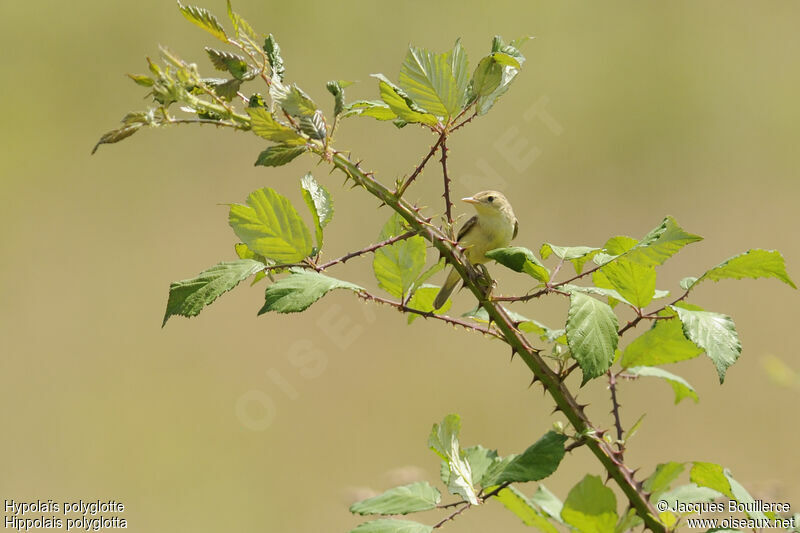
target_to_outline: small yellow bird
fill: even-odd
[[[511,240],[518,234],[518,221],[509,202],[502,193],[492,190],[479,192],[471,197],[463,198],[462,201],[472,204],[478,213],[469,219],[460,230],[457,238],[460,245],[465,248],[465,255],[469,262],[475,265],[486,263],[490,259],[484,254],[491,250],[508,246]],[[457,271],[452,269],[434,302],[434,308],[438,309],[443,306],[461,279]]]

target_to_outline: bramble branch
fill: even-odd
[[[394,243],[417,235],[417,231],[410,231],[405,233],[385,240],[374,244],[360,250],[355,251],[333,260],[327,262],[320,265],[316,265],[315,269],[318,271],[323,271],[337,264],[344,263],[350,259],[367,253],[373,252],[383,247],[390,245]]]

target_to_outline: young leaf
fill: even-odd
[[[292,129],[275,120],[272,114],[266,109],[262,107],[250,107],[246,109],[251,118],[251,126],[253,133],[261,137],[275,142],[294,145],[305,144],[305,139]]]
[[[105,144],[110,144],[118,142],[132,135],[146,124],[141,123],[133,123],[108,132],[101,136],[101,137],[94,147],[91,153],[92,155],[96,152],[100,145]]]
[[[482,97],[486,97],[498,88],[502,79],[503,69],[501,65],[495,61],[494,53],[481,59],[476,68],[473,74],[471,86],[471,99],[476,99]]]
[[[227,101],[231,101],[235,99],[242,84],[242,80],[234,78],[229,80],[204,80],[211,85],[215,94]]]
[[[312,254],[312,245],[310,232],[288,199],[270,188],[264,188],[255,191],[248,196],[246,205],[234,204],[230,206],[229,222],[237,236],[254,252],[282,264],[298,262]]]
[[[441,287],[426,284],[418,288],[413,294],[407,305],[410,308],[425,312],[430,312],[437,311],[443,314],[449,310],[453,302],[449,298],[444,305],[438,309],[434,309],[434,301]],[[420,318],[420,314],[408,313],[408,324],[411,324],[415,319]]]
[[[323,228],[331,221],[333,214],[333,204],[332,199],[327,190],[314,179],[311,173],[307,173],[301,180],[302,193],[304,200],[312,214],[314,220],[318,250],[322,248],[323,240]]]
[[[624,254],[628,260],[651,266],[661,265],[668,259],[686,245],[702,240],[700,236],[685,232],[671,216],[667,216],[660,225],[647,234],[638,244]]]
[[[636,376],[645,376],[658,377],[667,380],[672,387],[675,394],[675,405],[685,398],[692,398],[696,404],[699,400],[697,395],[692,386],[683,378],[660,368],[647,366],[629,367],[626,372]]]
[[[254,165],[259,166],[277,167],[287,164],[308,150],[305,145],[295,146],[285,144],[277,144],[268,148],[260,153]]]
[[[535,256],[531,250],[523,247],[507,247],[492,250],[486,253],[486,256],[511,269],[517,272],[523,272],[540,281],[546,284],[550,279],[550,272]]]
[[[206,46],[205,50],[209,57],[213,65],[217,70],[230,72],[237,80],[242,80],[248,71],[248,64],[244,57],[230,52],[217,50]]]
[[[556,496],[543,485],[539,485],[535,493],[530,497],[530,501],[541,509],[545,514],[559,522],[562,523],[561,513],[563,508],[563,504],[560,499]]]
[[[321,111],[317,109],[312,115],[299,117],[298,123],[300,130],[312,139],[321,140],[326,138],[327,134],[327,130],[323,115]]]
[[[582,384],[605,373],[612,363],[619,338],[617,332],[618,324],[616,316],[608,305],[590,296],[577,292],[572,292],[570,296],[570,305],[566,327],[567,341],[573,356],[580,366],[583,374]]]
[[[347,117],[355,115],[371,117],[381,121],[394,120],[399,117],[393,112],[387,104],[381,101],[367,101],[363,100],[349,104],[345,109],[343,117]]]
[[[686,337],[705,352],[715,364],[720,380],[723,384],[726,371],[738,358],[741,352],[741,345],[732,319],[726,315],[688,308],[676,305],[670,307],[676,311],[683,326],[683,331]]]
[[[380,287],[397,298],[404,298],[424,267],[426,259],[426,247],[424,238],[418,235],[407,239],[396,242],[391,245],[382,247],[375,252],[373,260],[373,270]],[[381,241],[397,236],[407,231],[400,216],[395,213],[384,226],[379,237]]]
[[[260,315],[270,311],[285,313],[300,312],[306,309],[330,291],[336,289],[346,289],[357,292],[364,289],[351,283],[332,278],[316,272],[297,269],[292,269],[291,274],[268,286],[265,292],[265,303],[258,314]]]
[[[285,73],[285,69],[283,60],[280,54],[280,47],[271,32],[266,39],[263,48],[267,55],[272,72],[273,77],[279,81],[283,80]]]
[[[349,533],[432,533],[434,527],[412,521],[391,519],[380,519],[360,524]]]
[[[343,113],[345,109],[345,104],[344,87],[350,83],[332,80],[327,82],[326,87],[329,92],[334,96],[334,116],[337,116]]]
[[[634,262],[623,257],[605,265],[602,269],[603,274],[615,290],[630,304],[640,309],[647,306],[652,300],[655,293],[656,277],[655,267]]]
[[[312,117],[317,111],[317,107],[311,98],[296,85],[292,85],[285,92],[280,99],[276,99],[276,103],[289,115],[295,117]]]
[[[372,76],[379,80],[379,86],[381,98],[388,106],[393,113],[401,120],[408,123],[421,123],[429,125],[436,125],[439,121],[434,115],[421,108],[400,88],[395,85],[382,74],[373,74]]]
[[[238,38],[242,32],[253,40],[257,39],[256,33],[248,22],[232,9],[231,1],[227,0],[227,10],[229,18],[235,30],[235,36]]]
[[[520,518],[525,525],[532,526],[545,533],[558,533],[558,531],[542,512],[540,512],[524,494],[514,487],[510,486],[501,491],[494,497],[510,511]]]
[[[493,41],[491,59],[492,57],[492,64],[501,68],[500,82],[495,88],[486,94],[477,95],[476,104],[476,112],[480,115],[487,113],[491,107],[495,104],[496,100],[506,92],[519,72],[519,68],[511,65],[497,53],[499,52],[513,57],[519,66],[526,60],[516,47],[512,45],[505,45],[498,35]],[[495,74],[489,71],[490,82],[492,85]],[[489,88],[484,88],[482,92],[487,92]]]
[[[639,241],[628,236],[621,235],[610,238],[603,246],[603,251],[608,254],[616,256],[623,254],[631,249],[638,244]]]
[[[148,76],[144,75],[126,74],[131,79],[138,85],[146,87],[152,87],[155,83],[153,79]]]
[[[416,482],[411,484],[390,489],[377,496],[354,503],[350,508],[351,513],[363,515],[374,514],[391,515],[400,514],[404,515],[410,513],[434,509],[441,499],[439,491],[427,482]]]
[[[209,33],[223,42],[228,43],[228,38],[222,26],[216,17],[207,10],[203,8],[195,6],[185,6],[179,2],[178,3],[180,10],[186,19]]]
[[[264,263],[251,259],[242,259],[232,262],[224,262],[202,272],[195,278],[170,283],[168,303],[162,325],[163,326],[171,316],[178,315],[189,317],[196,316],[206,306],[216,300],[219,296],[232,289],[244,279],[265,269]]]
[[[520,482],[537,481],[549,476],[556,470],[564,455],[564,443],[568,437],[555,432],[550,431],[519,455],[514,455],[507,457],[502,461],[496,463],[490,467],[482,481],[483,486],[490,486],[499,485],[506,482]]]
[[[705,462],[694,462],[690,474],[690,480],[694,483],[701,487],[707,487],[732,498],[733,496],[729,482],[725,475],[723,468],[717,464]]]
[[[706,272],[699,278],[687,283],[686,290],[701,281],[708,280],[718,281],[724,279],[760,278],[773,277],[796,289],[796,285],[787,274],[783,256],[776,250],[769,251],[760,249],[752,249],[727,260]]]
[[[691,359],[701,354],[703,350],[699,348],[685,336],[681,322],[676,318],[676,313],[669,308],[659,313],[659,317],[665,317],[665,319],[656,320],[652,328],[637,338],[625,348],[620,363],[623,368],[628,368],[634,366],[651,366]]]
[[[459,94],[460,89],[453,74],[452,67],[448,59],[449,54],[436,54],[420,48],[410,47],[401,68],[398,80],[398,84],[416,104],[428,112],[440,117],[450,118],[461,110],[464,93]]]
[[[483,482],[483,478],[493,463],[499,460],[498,454],[496,450],[489,450],[480,445],[476,445],[469,448],[464,449],[464,455],[466,460],[470,466],[473,482],[482,486],[486,487]],[[449,477],[449,468],[447,468],[448,475]],[[443,482],[447,483],[448,479]]]
[[[614,533],[617,520],[616,505],[616,498],[613,491],[604,485],[599,476],[586,475],[583,480],[571,489],[565,502],[561,515],[564,521],[582,533]]]
[[[459,446],[458,437],[460,430],[460,419],[458,415],[451,414],[446,416],[440,424],[434,424],[428,440],[429,447],[449,465],[448,488],[451,493],[460,495],[467,501],[474,505],[478,503],[477,496],[472,479],[471,468]]]
[[[656,469],[645,481],[643,487],[647,492],[651,493],[651,499],[656,497],[661,493],[668,489],[673,481],[678,478],[685,469],[686,464],[679,462],[668,462],[657,465]]]

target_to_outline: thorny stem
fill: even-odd
[[[407,239],[416,235],[418,233],[414,231],[410,231],[405,233],[385,240],[374,244],[357,251],[351,252],[341,257],[316,266],[316,270],[321,271],[340,263],[343,263],[350,259],[367,253],[376,251],[380,248],[390,245],[401,240]]]
[[[446,132],[442,132],[435,143],[431,148],[428,153],[414,170],[412,173],[398,189],[395,196],[401,197],[405,191],[418,176],[422,171],[426,164],[439,148],[439,147],[443,142],[445,138]]]
[[[617,434],[619,457],[620,461],[622,461],[622,455],[624,451],[624,444],[622,444],[623,435],[623,431],[620,418],[619,408],[621,407],[617,399],[616,380],[616,375],[609,370],[607,373],[609,383],[609,387],[611,394],[612,408],[611,412],[614,418],[614,422]]]
[[[468,502],[464,502],[464,505],[456,510],[446,517],[439,522],[432,526],[433,529],[437,529],[443,526],[447,521],[453,520],[472,505]]]
[[[444,188],[443,196],[445,200],[447,222],[451,225],[453,224],[452,211],[452,204],[450,196],[450,179],[448,175],[447,162],[447,158],[446,133],[443,132],[440,145],[442,170],[443,174],[443,190]]]

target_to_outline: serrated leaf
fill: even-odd
[[[234,245],[235,252],[240,259],[252,259],[260,262],[268,266],[276,264],[274,262],[260,255],[255,253],[244,243],[238,243]],[[261,271],[256,273],[252,282],[251,281],[251,287],[268,276],[268,271]],[[273,273],[279,270],[272,269]],[[272,278],[270,272],[270,278]]]
[[[543,259],[547,259],[552,253],[563,260],[572,262],[577,274],[581,273],[584,264],[595,256],[601,249],[585,246],[576,246],[570,247],[558,246],[548,243],[544,243],[540,250],[540,255]]]
[[[725,476],[723,467],[715,463],[703,462],[694,462],[690,474],[690,480],[699,486],[710,488],[729,497],[733,497],[728,479]]]
[[[322,112],[318,110],[311,115],[299,117],[299,126],[301,131],[313,139],[322,140],[326,138],[327,134],[327,130]]]
[[[730,258],[722,263],[704,273],[700,278],[685,278],[685,287],[683,280],[680,285],[687,289],[701,281],[708,280],[718,281],[723,279],[762,278],[773,277],[796,289],[796,286],[787,273],[783,256],[775,250],[752,249]]]
[[[702,240],[700,236],[685,232],[677,223],[673,217],[667,216],[660,225],[647,234],[638,244],[624,254],[628,260],[651,266],[661,265],[668,259],[686,245]]]
[[[726,371],[738,358],[741,352],[741,345],[732,319],[726,315],[700,310],[688,309],[684,306],[676,305],[670,307],[676,311],[683,326],[683,331],[686,337],[705,352],[715,364],[721,383],[723,383]]]
[[[251,25],[237,13],[233,11],[231,1],[227,0],[227,10],[229,18],[235,30],[235,34],[237,38],[243,33],[252,39],[255,40],[257,36]]]
[[[541,340],[549,342],[559,342],[566,345],[565,329],[552,329],[537,320],[528,318],[507,308],[501,308],[520,330],[526,333],[534,333],[538,335]],[[483,323],[489,323],[489,317],[487,312],[483,307],[479,306],[461,315],[462,317],[467,318]]]
[[[307,173],[301,180],[302,193],[304,200],[312,214],[315,227],[318,251],[322,248],[323,242],[323,228],[331,221],[333,214],[333,201],[328,191],[314,179],[312,173]]]
[[[413,284],[424,268],[426,259],[426,245],[423,237],[417,235],[408,239],[402,240],[376,250],[373,260],[373,270],[380,287],[399,299],[405,297]],[[399,214],[394,214],[384,226],[379,237],[381,241],[400,235],[408,230]]]
[[[284,80],[285,70],[283,60],[280,54],[280,47],[271,32],[266,39],[263,48],[267,55],[272,72],[273,77],[280,81]]]
[[[441,314],[447,313],[453,303],[449,298],[442,307],[438,309],[434,309],[434,301],[441,287],[430,285],[421,285],[413,294],[413,295],[406,305],[410,308],[423,312],[431,312],[436,311]],[[409,313],[407,321],[410,325],[415,319],[420,318],[420,315],[413,313]]]
[[[448,489],[451,493],[460,495],[467,501],[474,505],[478,504],[477,495],[473,483],[470,465],[465,459],[464,452],[459,448],[458,436],[460,429],[460,419],[458,415],[451,414],[446,416],[441,423],[433,425],[428,441],[429,447],[449,464]]]
[[[398,78],[398,84],[417,105],[429,113],[441,117],[449,118],[458,113],[461,109],[465,87],[460,88],[453,74],[452,66],[449,60],[449,54],[436,54],[420,48],[409,47]],[[461,56],[465,58],[462,51]]]
[[[563,524],[563,522],[561,515],[563,504],[560,499],[543,485],[539,485],[535,493],[529,498],[531,502],[540,508],[548,516]]]
[[[617,333],[618,324],[616,316],[607,304],[587,295],[573,291],[570,295],[570,305],[566,327],[567,340],[572,354],[580,366],[583,374],[583,384],[594,378],[599,376],[606,372],[612,363],[619,339]]]
[[[697,395],[692,386],[683,378],[660,368],[647,366],[640,366],[638,367],[632,367],[625,370],[630,374],[638,376],[646,376],[662,378],[668,381],[672,387],[675,394],[675,405],[685,398],[692,398],[696,404],[699,400]]]
[[[306,146],[295,146],[284,144],[279,144],[270,147],[260,153],[254,165],[259,166],[277,167],[287,164],[307,151]]]
[[[463,450],[466,461],[469,463],[473,479],[473,483],[478,484],[485,487],[483,480],[484,476],[489,468],[495,461],[499,459],[497,451],[487,449],[480,445],[476,445]],[[447,484],[447,479],[443,481]],[[449,475],[449,467],[448,469],[448,477]]]
[[[221,98],[229,102],[234,100],[237,96],[243,80],[241,80],[234,78],[229,80],[205,80],[208,84],[212,86],[214,93]]]
[[[628,236],[621,235],[610,238],[603,246],[603,250],[607,253],[613,255],[621,255],[628,251],[638,244],[639,241]]]
[[[400,88],[395,85],[381,74],[373,74],[372,76],[379,80],[379,86],[381,98],[395,115],[401,120],[407,123],[421,123],[433,126],[438,124],[439,120],[432,114],[421,108]]]
[[[448,56],[449,63],[456,83],[456,92],[458,96],[458,110],[460,111],[466,103],[468,98],[469,78],[469,68],[467,55],[461,44],[461,40],[457,39],[452,50]]]
[[[277,121],[269,111],[262,107],[250,107],[245,110],[251,118],[251,126],[253,133],[265,139],[280,143],[295,145],[304,144],[306,140],[292,129]]]
[[[521,492],[511,485],[501,491],[494,497],[510,511],[520,518],[525,525],[532,526],[545,533],[558,533],[558,529],[547,519],[547,517],[532,505],[531,501]]]
[[[615,533],[626,533],[641,525],[643,521],[634,508],[630,508],[619,520],[615,528]]]
[[[503,70],[502,66],[495,61],[494,55],[490,55],[481,59],[473,73],[471,87],[471,97],[475,99],[489,95],[499,87],[502,79]]]
[[[295,117],[312,117],[317,111],[317,107],[311,98],[296,85],[292,85],[276,102],[288,115]]]
[[[390,515],[399,514],[405,514],[434,509],[441,499],[439,491],[426,482],[421,481],[406,485],[392,488],[377,496],[357,502],[350,506],[350,513],[363,515],[374,514]]]
[[[690,483],[662,493],[658,499],[664,500],[670,503],[670,510],[676,512],[675,503],[682,504],[701,502],[710,502],[722,497],[723,494],[713,489],[706,487],[701,487],[694,483]]]
[[[659,464],[654,471],[644,482],[643,488],[651,494],[651,500],[657,497],[661,493],[669,489],[671,484],[685,469],[686,464],[679,462],[668,462]]]
[[[391,519],[380,519],[360,524],[349,533],[432,533],[434,527],[412,521]]]
[[[624,257],[622,257],[605,265],[602,269],[603,274],[614,289],[631,305],[640,309],[647,306],[652,300],[655,293],[656,277],[655,267],[631,261]]]
[[[656,320],[652,327],[637,338],[626,347],[623,353],[620,364],[624,368],[635,366],[652,366],[681,361],[691,359],[701,354],[703,350],[699,348],[685,336],[681,322],[676,317],[676,312],[667,309],[657,314],[661,317],[673,317],[668,319]]]
[[[496,61],[495,53],[500,52],[512,56],[520,66],[525,59],[516,47],[504,44],[499,36],[496,36],[492,45],[492,63],[501,68],[500,82],[491,92],[476,97],[476,112],[480,115],[487,113],[496,102],[508,89],[520,70],[520,69],[510,65],[502,65]],[[492,72],[488,76],[495,76]]]
[[[171,316],[178,315],[189,317],[196,316],[206,306],[250,276],[264,270],[265,264],[252,259],[241,259],[233,262],[224,262],[202,272],[195,278],[170,283],[168,303],[162,325],[163,326]]]
[[[555,472],[564,455],[564,443],[568,437],[550,430],[535,443],[526,449],[522,454],[509,456],[491,466],[482,481],[485,486],[499,485],[506,482],[524,482],[541,480]]]
[[[291,269],[291,274],[266,287],[265,295],[265,303],[258,314],[260,315],[270,311],[281,313],[302,312],[333,289],[346,289],[356,292],[363,291],[363,288],[357,285],[330,277],[317,272],[298,269]]]
[[[180,10],[186,19],[209,33],[223,42],[228,43],[228,38],[222,26],[217,18],[207,10],[203,8],[195,6],[187,6],[180,3],[180,0],[178,3]]]
[[[749,505],[752,510],[745,511],[750,518],[763,520],[766,519],[774,520],[776,517],[775,513],[771,511],[765,513],[758,510],[758,506],[754,505],[755,501],[751,494],[736,480],[733,477],[729,469],[724,469],[723,473],[729,484],[732,497],[741,504]]]
[[[234,53],[218,50],[206,46],[205,50],[209,57],[213,65],[217,70],[230,72],[237,80],[242,80],[248,71],[248,64],[244,57]]]
[[[364,101],[355,102],[348,105],[345,110],[343,117],[347,117],[355,115],[371,117],[381,121],[394,120],[398,118],[396,114],[390,108],[387,104],[381,101]]]
[[[344,87],[340,81],[333,80],[326,83],[326,88],[334,97],[334,116],[337,116],[343,113],[345,109],[345,102]]]
[[[603,484],[599,476],[588,475],[571,489],[565,502],[561,515],[564,521],[582,533],[614,533],[617,521],[616,504],[616,498],[613,491]]]
[[[506,247],[492,250],[486,253],[487,257],[517,272],[523,272],[546,284],[550,279],[550,272],[535,256],[531,250],[523,247]]]
[[[296,263],[309,256],[313,252],[310,232],[288,199],[270,188],[262,188],[251,193],[247,199],[247,205],[234,204],[230,206],[229,222],[237,236],[254,252],[282,264]]]

